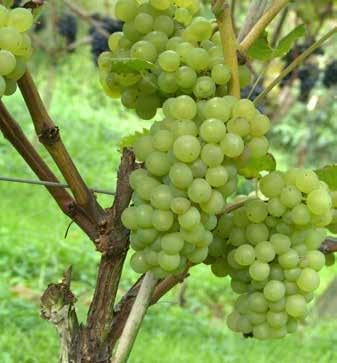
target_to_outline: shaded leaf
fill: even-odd
[[[328,165],[322,168],[315,171],[319,178],[323,181],[327,183],[330,189],[331,190],[336,191],[337,189],[337,164],[333,164],[335,165]]]
[[[257,60],[267,61],[273,58],[273,50],[269,44],[268,39],[268,34],[265,30],[260,36],[253,44],[249,49],[247,53],[250,58]]]
[[[249,179],[255,178],[259,176],[261,171],[266,171],[270,172],[275,170],[276,168],[276,161],[273,155],[272,154],[268,154],[261,158],[250,159],[243,165],[239,168],[239,174]]]
[[[141,137],[142,136],[148,135],[150,134],[150,130],[145,128],[140,132],[141,131],[136,131],[136,132],[130,135],[128,135],[122,138],[119,144],[119,150],[121,151],[125,148],[132,148],[137,139]]]
[[[154,64],[150,62],[144,60],[131,58],[113,58],[112,61],[111,65],[111,69],[113,72],[124,73],[140,73],[146,70],[152,69],[154,66]]]
[[[294,29],[287,35],[279,41],[279,43],[277,47],[274,51],[274,57],[282,57],[288,53],[292,47],[295,42],[305,34],[306,30],[305,26],[303,24],[298,26]]]

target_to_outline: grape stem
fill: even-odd
[[[254,103],[256,105],[260,104],[262,99],[276,86],[280,83],[281,80],[301,65],[303,61],[307,58],[317,49],[325,42],[337,32],[337,27],[335,27],[331,30],[306,50],[284,69],[270,84],[260,95],[255,98]]]
[[[332,237],[327,237],[320,247],[319,249],[322,253],[327,254],[333,253],[337,252],[337,239]]]
[[[237,46],[236,39],[233,27],[233,22],[231,14],[231,8],[226,0],[213,0],[213,11],[216,17],[218,24],[224,55],[224,61],[230,68],[232,77],[229,83],[229,94],[238,98],[240,98],[240,88],[239,73],[237,51]]]
[[[271,6],[269,7],[252,28],[239,45],[239,49],[240,53],[244,54],[253,44],[259,37],[266,28],[279,13],[289,2],[291,0],[275,0]]]
[[[141,325],[143,320],[151,301],[152,294],[155,288],[156,284],[158,280],[154,276],[153,272],[147,272],[143,280],[135,301],[134,303],[120,339],[117,350],[110,363],[123,363],[127,362],[129,356],[135,341]]]

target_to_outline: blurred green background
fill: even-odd
[[[58,338],[53,326],[39,318],[39,297],[49,283],[57,281],[68,266],[72,264],[74,272],[73,290],[78,298],[80,316],[83,320],[92,295],[99,255],[94,249],[92,244],[75,225],[71,225],[68,235],[64,238],[69,222],[42,187],[14,184],[0,182],[0,363],[56,363],[58,359]],[[214,277],[205,265],[191,269],[191,275],[183,286],[178,286],[149,311],[130,360],[131,363],[199,363],[203,362],[274,363],[296,363],[337,362],[337,313],[333,307],[333,296],[324,309],[317,310],[315,302],[306,325],[301,327],[297,333],[280,341],[262,342],[244,338],[229,331],[226,326],[225,319],[235,298],[227,280]],[[89,46],[81,46],[76,52],[55,57],[40,50],[35,52],[30,68],[47,103],[52,117],[60,128],[63,139],[85,180],[91,186],[114,190],[119,160],[118,141],[125,135],[149,126],[151,122],[141,121],[131,112],[126,111],[119,103],[104,96],[98,81],[98,72],[92,61]],[[270,136],[273,141],[273,151],[279,162],[280,168],[296,165],[317,167],[337,161],[336,144],[337,110],[336,89],[327,90],[319,82],[311,94],[311,103],[297,102],[298,86],[290,88],[288,97],[293,101],[285,113],[279,115],[278,103],[282,95],[280,91],[274,93],[267,107],[268,114],[275,117],[273,130]],[[25,178],[35,178],[29,169],[1,135],[0,140],[0,175]],[[20,94],[16,93],[4,102],[49,164],[53,166],[51,158],[37,142],[30,119]],[[93,4],[88,1],[77,1],[86,11],[113,9],[111,3],[100,0]],[[136,277],[126,264],[119,295],[126,291]],[[337,266],[322,271],[321,294],[336,274]],[[331,43],[324,55],[315,60],[322,67],[333,58],[337,46]],[[98,196],[102,206],[109,207],[112,203],[112,197]],[[83,24],[79,30],[84,37],[88,27]]]

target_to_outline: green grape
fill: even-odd
[[[292,208],[301,203],[302,198],[302,194],[301,193],[295,186],[291,185],[286,185],[282,190],[280,196],[280,200],[283,205],[289,208]]]
[[[312,224],[316,226],[317,227],[324,227],[330,225],[332,222],[333,217],[332,214],[331,210],[330,210],[325,213],[321,215],[314,215],[314,213],[311,217],[312,221]]]
[[[296,251],[292,249],[289,249],[288,251],[283,254],[279,255],[278,260],[279,263],[281,267],[282,267],[285,269],[290,269],[294,268],[298,265],[299,261],[299,257]]]
[[[291,242],[288,236],[278,233],[272,235],[270,241],[273,246],[274,249],[276,254],[281,255],[285,253],[290,249],[291,243]]]
[[[195,161],[198,157],[200,153],[201,149],[201,146],[199,141],[196,137],[189,135],[185,135],[177,138],[173,146],[173,151],[178,160],[182,161],[187,163]]]
[[[179,254],[173,255],[166,254],[164,251],[161,251],[158,256],[158,262],[160,267],[165,271],[169,272],[173,271],[179,267],[181,260]]]
[[[226,260],[221,259],[217,259],[216,262],[211,265],[211,270],[213,274],[217,277],[223,277],[227,276],[229,272],[228,267],[228,266],[225,261]],[[211,248],[212,244],[209,249],[210,255],[212,252]],[[216,257],[218,257],[217,255]]]
[[[243,229],[239,228],[233,228],[230,232],[228,237],[228,243],[232,244],[234,246],[239,246],[246,243],[246,239],[245,234]]]
[[[226,127],[223,121],[216,119],[212,118],[205,121],[204,121],[200,127],[200,135],[204,141],[208,142],[209,143],[217,143],[221,141],[225,136],[226,134]]]
[[[208,201],[211,197],[212,192],[212,188],[211,187],[206,180],[199,178],[195,178],[192,183],[188,189],[188,195],[191,201],[195,203],[204,203]]]
[[[136,0],[118,0],[115,5],[115,14],[117,18],[125,22],[127,21],[131,21],[136,16],[137,12],[138,4]]]
[[[224,97],[223,98],[217,97],[215,97],[205,102],[203,112],[206,119],[211,119],[213,118],[221,120],[225,122],[229,120],[231,112],[231,106],[236,101],[235,97],[233,102],[233,99]]]
[[[250,131],[250,127],[248,122],[246,119],[242,118],[234,118],[230,119],[227,125],[227,128],[229,133],[236,134],[242,137],[244,137],[248,135]]]
[[[238,208],[232,213],[233,215],[233,222],[235,226],[240,227],[245,227],[250,223],[248,218],[246,214],[246,212],[244,208]],[[228,172],[227,173],[228,175]]]
[[[22,44],[23,37],[22,36],[17,29],[10,27],[2,27],[4,28],[0,28],[0,48],[11,52],[15,55],[19,50]]]
[[[269,325],[273,328],[279,328],[284,327],[287,323],[288,319],[288,315],[284,312],[275,312],[269,311],[267,314],[267,321]]]
[[[170,36],[173,34],[175,25],[174,24],[173,20],[168,16],[164,15],[159,15],[161,16],[156,17],[153,27],[155,31],[159,31],[164,33]]]
[[[246,244],[239,246],[235,251],[234,257],[236,262],[240,265],[244,266],[248,266],[252,264],[254,262],[255,258],[255,252],[253,247],[247,244]]]
[[[137,101],[139,94],[138,90],[137,90],[133,88],[128,88],[123,91],[121,95],[121,101],[123,105],[127,108],[135,108],[137,103]]]
[[[286,212],[286,208],[279,198],[275,197],[277,198],[270,198],[267,204],[268,211],[271,216],[277,217],[281,217]]]
[[[298,169],[296,173],[296,185],[299,190],[304,193],[309,193],[313,190],[319,187],[319,180],[317,176],[314,171],[303,169]]]
[[[163,152],[158,151],[154,151],[146,158],[145,165],[146,169],[152,174],[156,176],[163,176],[168,174],[171,165],[167,154]]]
[[[296,283],[292,282],[285,281],[284,283],[286,288],[286,293],[287,297],[289,295],[293,295],[297,293],[298,293],[298,287]]]
[[[203,226],[202,225],[198,225],[193,228],[194,229],[189,230],[185,230],[181,229],[182,235],[185,241],[190,243],[196,246],[203,242],[204,237],[206,232]]]
[[[332,205],[332,201],[329,192],[320,188],[315,190],[311,191],[308,195],[306,203],[309,209],[313,214],[318,215],[322,215],[326,213],[331,209]]]
[[[222,195],[226,198],[230,196],[234,193],[236,192],[237,188],[237,180],[235,179],[230,179],[225,185],[219,188],[218,189]]]
[[[237,324],[240,317],[240,314],[238,312],[234,311],[232,313],[227,316],[227,321],[226,319],[227,325],[232,331],[236,332],[240,331],[238,329],[238,324]]]
[[[121,218],[123,225],[130,230],[134,230],[138,229],[138,223],[137,219],[138,217],[137,208],[135,207],[129,207],[123,211]]]
[[[130,185],[134,191],[137,188],[138,184],[142,183],[142,181],[148,177],[148,173],[146,170],[142,169],[137,169],[131,172],[133,173],[130,174],[129,181]]]
[[[33,25],[33,16],[31,11],[32,10],[19,7],[19,8],[12,9],[8,14],[7,21],[7,26],[10,27],[17,29],[20,32],[24,32],[29,30]]]
[[[152,154],[154,151],[152,143],[152,136],[146,135],[139,137],[135,142],[133,146],[133,147],[137,160],[142,161],[144,162],[148,156]]]
[[[184,245],[184,241],[182,237],[181,233],[172,233],[164,235],[161,239],[161,246],[164,252],[169,255],[175,255],[179,253],[183,247]]]
[[[287,329],[288,333],[295,333],[297,331],[298,325],[296,320],[292,318],[289,318],[288,321],[287,325]]]
[[[282,174],[278,172],[272,172],[266,176],[261,179],[260,186],[261,191],[266,197],[270,198],[277,197],[281,192],[285,184]]]
[[[195,122],[188,120],[179,120],[174,123],[174,125],[172,122],[173,132],[175,137],[178,137],[186,135],[197,136],[198,134],[198,129],[195,123]],[[187,115],[188,110],[185,110]],[[192,110],[192,106],[190,111],[191,112]],[[189,96],[184,96],[187,97]]]
[[[193,17],[191,13],[188,9],[184,8],[179,8],[179,7],[175,10],[175,14],[174,19],[179,23],[180,23],[185,26],[189,25],[191,22]]]
[[[152,142],[154,148],[162,152],[168,152],[172,147],[174,140],[173,133],[167,130],[159,130],[153,135]]]
[[[286,299],[286,313],[295,318],[300,318],[306,315],[306,301],[304,297],[300,295],[296,294],[295,295],[289,296]]]
[[[168,38],[166,34],[162,32],[158,31],[152,31],[152,32],[147,34],[143,39],[151,43],[156,49],[158,53],[160,53],[166,49],[166,45],[168,41]]]
[[[223,162],[224,158],[223,152],[222,151],[220,147],[214,144],[206,144],[202,147],[201,154],[201,160],[209,167],[214,167],[218,166]]]
[[[268,239],[269,233],[269,231],[265,224],[259,223],[261,224],[249,224],[246,229],[246,237],[248,241],[255,245],[256,245],[260,242],[269,240]]]
[[[147,61],[152,62],[156,61],[157,55],[157,51],[155,47],[150,41],[142,40],[137,42],[131,47],[130,54],[132,58],[136,58]]]
[[[284,338],[287,334],[287,327],[285,326],[283,326],[279,328],[271,328],[270,335],[271,338],[274,339],[279,339]]]
[[[187,65],[196,71],[199,72],[203,70],[208,69],[207,68],[209,64],[209,57],[208,53],[205,49],[201,48],[192,48],[187,56],[186,61]]]
[[[148,245],[153,243],[157,238],[158,237],[158,233],[155,229],[151,228],[146,228],[148,229],[138,229],[137,231],[137,235],[138,241],[144,245]]]
[[[310,268],[304,268],[301,272],[297,280],[297,284],[301,290],[305,291],[306,292],[312,292],[318,288],[320,283],[320,278],[318,273],[314,270]]]
[[[153,213],[153,209],[151,206],[144,204],[143,205],[139,205],[136,209],[137,216],[138,228],[151,228],[153,227],[152,222]]]
[[[170,211],[158,210],[154,210],[152,217],[152,224],[154,228],[158,231],[167,231],[172,227],[174,220],[174,216],[172,212]]]
[[[192,183],[193,179],[193,175],[191,169],[186,164],[177,162],[179,163],[177,163],[173,164],[169,172],[169,175],[170,179],[174,186],[178,188],[185,189]]]
[[[184,41],[183,40],[180,36],[173,36],[173,37],[169,39],[166,45],[166,50],[172,50],[176,51],[177,46]]]
[[[210,186],[215,187],[219,187],[225,185],[228,179],[228,174],[226,169],[222,166],[216,166],[218,167],[209,168],[206,173],[206,180]]]
[[[329,254],[325,255],[325,265],[328,267],[333,266],[335,263],[335,255],[333,254]]]
[[[7,75],[14,71],[14,70],[16,66],[16,59],[14,55],[10,52],[6,50],[0,50],[0,75]]]
[[[173,198],[171,191],[171,189],[166,185],[160,185],[154,189],[151,195],[151,205],[155,208],[165,210],[169,210],[172,202]]]
[[[212,25],[210,21],[203,17],[195,17],[189,27],[187,28],[191,33],[194,39],[195,38],[199,42],[204,40],[211,39],[210,38],[212,34]]]
[[[291,217],[294,223],[298,225],[305,225],[309,223],[311,218],[309,210],[307,206],[302,203],[294,207],[291,212]]]
[[[249,141],[247,145],[250,152],[251,157],[254,158],[260,158],[266,155],[268,151],[269,147],[269,143],[266,137],[264,136],[260,136],[262,137],[254,137]]]
[[[239,281],[232,279],[231,282],[231,287],[233,291],[234,292],[238,294],[242,294],[247,293],[248,289],[248,284],[245,283],[241,281]]]
[[[253,329],[253,336],[258,339],[261,340],[265,340],[269,338],[271,333],[271,329],[267,323],[262,323],[262,324],[254,326]]]
[[[249,273],[252,279],[256,281],[265,281],[268,277],[270,273],[270,267],[268,263],[264,263],[259,261],[254,261],[249,268]]]
[[[234,309],[240,313],[241,314],[246,314],[249,312],[248,299],[248,294],[244,294],[244,295],[239,296],[236,301],[234,305]]]
[[[252,312],[259,313],[263,313],[267,312],[268,308],[268,303],[264,296],[261,292],[254,292],[248,296],[248,304],[249,308]]]
[[[135,105],[136,111],[138,116],[143,119],[148,120],[152,119],[156,114],[161,102],[159,97],[155,94],[153,95],[143,95],[138,97]]]
[[[231,78],[231,72],[230,68],[226,65],[222,64],[215,64],[212,69],[211,74],[212,78],[217,85],[224,85],[228,83]]]
[[[225,201],[221,193],[215,190],[212,190],[212,193],[210,198],[207,202],[203,203],[201,203],[201,209],[205,212],[212,215],[217,215],[224,212],[225,205]]]
[[[197,112],[197,106],[195,102],[191,97],[186,95],[182,95],[174,99],[174,100],[172,104],[171,114],[175,119],[182,120],[191,120],[196,116]]]
[[[135,28],[139,33],[146,34],[152,31],[153,30],[154,18],[150,14],[143,12],[145,13],[140,13],[136,16],[134,20],[134,24]]]
[[[264,221],[268,214],[267,206],[263,201],[258,199],[253,199],[255,200],[250,200],[245,203],[245,207],[247,216],[250,221],[254,223],[260,223]]]
[[[203,214],[202,217],[202,222],[206,230],[211,231],[212,231],[216,228],[218,223],[218,219],[216,215],[211,215]]]
[[[187,63],[188,63],[189,55],[192,49],[193,51],[194,47],[191,43],[183,41],[182,43],[178,44],[175,50],[180,55],[181,59],[182,62]]]
[[[4,77],[0,76],[0,97],[2,97],[5,93],[7,84],[6,86],[6,79],[5,81]]]
[[[6,87],[4,95],[9,96],[15,93],[17,89],[17,84],[15,80],[7,79],[6,82]]]
[[[9,11],[5,6],[1,5],[0,6],[0,27],[2,27],[6,26],[8,17]]]
[[[281,299],[275,302],[269,302],[269,308],[271,312],[284,312],[286,303],[286,299],[284,298]]]
[[[128,22],[123,24],[123,35],[133,43],[138,41],[141,39],[142,35],[140,32],[138,32],[133,22]]]
[[[201,217],[199,212],[198,209],[192,206],[185,213],[178,216],[178,220],[180,225],[183,229],[190,230],[194,228],[200,223]]]
[[[277,263],[273,263],[271,266],[270,277],[271,280],[275,280],[282,281],[284,280],[284,271]]]
[[[147,272],[150,268],[146,261],[145,254],[142,252],[137,252],[133,254],[130,260],[130,264],[132,269],[136,272],[140,274]]]
[[[324,267],[325,263],[325,257],[323,253],[319,251],[308,251],[305,257],[308,263],[308,267],[314,270],[319,271]]]
[[[146,249],[145,251],[144,249],[144,255],[146,263],[150,266],[158,266],[158,253],[150,249]]]
[[[265,263],[271,262],[275,257],[275,251],[272,244],[271,243],[266,241],[262,241],[255,246],[255,252],[257,260]]]
[[[222,150],[227,157],[231,158],[235,158],[241,155],[244,149],[244,143],[241,137],[238,135],[231,133],[229,133],[225,135],[225,136],[222,140],[220,145],[221,145]]]
[[[171,5],[171,0],[151,0],[149,1],[153,8],[155,8],[157,10],[162,10],[160,11],[167,10]]]
[[[248,312],[247,316],[249,320],[254,326],[259,325],[265,322],[266,320],[266,314],[262,313],[260,313],[250,312],[252,311]]]
[[[286,280],[290,282],[295,282],[298,278],[301,272],[301,269],[299,268],[292,268],[284,270],[284,275]]]
[[[6,76],[6,78],[15,80],[19,80],[24,74],[26,70],[26,64],[25,60],[21,57],[16,57],[16,65],[14,70]]]
[[[266,221],[265,219],[265,223],[270,229],[271,227],[271,229],[276,227],[278,222],[277,219],[271,216],[267,216]]]
[[[254,137],[260,137],[266,135],[270,128],[270,121],[268,117],[264,115],[260,114],[257,114],[254,118],[250,119],[250,134]]]
[[[238,330],[244,334],[246,334],[251,333],[252,329],[252,326],[249,320],[246,316],[240,316],[237,323]]]
[[[241,99],[234,105],[232,110],[232,114],[234,118],[243,118],[248,120],[252,120],[257,114],[257,111],[255,107],[253,102],[247,99]]]
[[[166,50],[166,51],[160,54],[158,58],[158,62],[160,66],[164,71],[168,72],[172,72],[176,71],[179,67],[180,63],[180,58],[179,54],[172,50]]]
[[[172,199],[170,207],[172,211],[176,214],[183,214],[190,208],[191,204],[191,203],[188,199],[181,197],[177,197]]]
[[[214,82],[210,77],[206,76],[201,76],[203,77],[199,77],[193,89],[193,92],[196,97],[200,99],[205,99],[214,96],[216,89],[215,83]]]
[[[202,248],[197,248],[191,253],[187,256],[190,262],[197,264],[202,262],[207,258],[208,252],[208,248],[206,247]]]
[[[138,196],[144,200],[145,200],[149,201],[151,197],[151,194],[154,188],[161,184],[155,179],[150,177],[147,177],[143,179],[141,184],[136,185],[135,191],[137,192]]]
[[[266,299],[270,301],[275,302],[283,298],[285,294],[285,287],[283,283],[279,281],[275,280],[270,280],[265,286],[263,290],[264,295]]]
[[[179,87],[183,89],[192,89],[196,83],[197,79],[197,73],[191,68],[187,66],[182,66],[177,70],[176,75],[176,81]]]
[[[168,94],[172,94],[176,92],[178,90],[178,86],[176,82],[175,74],[173,73],[169,73],[163,72],[159,75],[158,80],[158,86],[161,91]]]

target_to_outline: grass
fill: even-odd
[[[79,299],[80,318],[84,319],[92,292],[99,255],[95,252],[92,245],[76,226],[72,225],[66,240],[64,234],[70,221],[58,211],[55,204],[43,188],[34,186],[0,183],[0,190],[0,347],[0,363],[56,363],[58,359],[58,339],[53,327],[38,316],[38,299],[48,283],[58,280],[67,266],[74,265],[74,290]],[[337,352],[333,348],[337,340],[336,320],[318,322],[313,319],[297,333],[281,341],[261,342],[243,338],[230,332],[225,325],[225,317],[230,309],[235,296],[231,293],[228,281],[213,277],[205,266],[198,266],[192,270],[192,275],[187,281],[186,307],[180,307],[177,302],[178,287],[150,310],[131,357],[130,363],[197,363],[201,362],[270,363],[302,363],[313,362],[332,363],[337,361]],[[149,122],[141,122],[132,114],[122,109],[117,102],[111,101],[102,94],[98,84],[96,71],[84,49],[78,54],[70,56],[54,68],[50,64],[50,60],[38,55],[33,62],[32,71],[41,91],[51,86],[53,90],[50,113],[61,130],[63,139],[86,181],[90,185],[114,190],[116,171],[120,157],[117,145],[120,138],[129,133],[147,126]],[[0,174],[19,177],[34,177],[26,165],[2,138],[0,144]],[[6,99],[6,104],[32,140],[36,143],[33,129],[20,96],[17,92],[13,97]],[[126,267],[119,295],[128,288],[136,276]],[[324,271],[322,289],[326,286],[336,272],[336,268]],[[99,196],[100,200],[105,207],[111,206],[112,198]],[[53,162],[43,149],[38,149],[51,166]],[[55,71],[55,83],[49,83],[49,79],[53,77]]]

